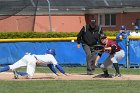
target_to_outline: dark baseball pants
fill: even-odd
[[[87,73],[92,73],[95,69],[95,61],[97,56],[95,51],[92,49],[94,48],[85,44],[82,45],[86,55],[87,67]]]

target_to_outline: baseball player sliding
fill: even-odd
[[[17,79],[18,79],[19,74],[21,76],[28,76],[26,77],[30,79],[32,78],[35,71],[35,67],[38,66],[48,66],[51,70],[51,71],[57,75],[58,75],[56,69],[55,71],[55,67],[62,73],[66,75],[64,70],[57,62],[54,56],[56,55],[55,50],[53,49],[47,49],[46,54],[44,55],[33,55],[29,54],[25,55],[25,56],[15,63],[11,65],[6,66],[0,69],[0,72],[9,71],[7,70],[12,70],[14,73],[14,78]],[[24,67],[22,66],[27,66],[26,72],[20,72],[16,71],[17,68]]]
[[[101,39],[101,43],[104,47],[102,51],[105,51],[109,53],[110,54],[106,59],[101,65],[101,69],[103,70],[104,74],[101,75],[106,78],[106,77],[110,77],[108,73],[108,72],[107,68],[111,65],[113,64],[114,67],[116,71],[115,76],[116,77],[121,77],[120,70],[119,72],[118,60],[122,59],[125,55],[124,49],[123,51],[120,46],[115,42],[114,41],[109,39],[105,36],[102,36]],[[103,54],[101,53],[97,54],[100,56]]]

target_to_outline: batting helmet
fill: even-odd
[[[134,30],[139,30],[139,27],[138,26],[134,26]]]
[[[126,26],[122,25],[120,28],[120,30],[125,30],[126,28]]]
[[[46,52],[48,54],[52,54],[54,57],[56,55],[55,50],[56,49],[47,49]]]

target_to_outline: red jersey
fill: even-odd
[[[117,43],[112,40],[108,39],[108,41],[106,45],[105,46],[105,47],[109,47],[116,46],[116,49],[112,50],[113,51],[108,51],[108,53],[113,54],[116,52],[120,51],[121,49],[121,48]]]

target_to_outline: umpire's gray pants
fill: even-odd
[[[97,56],[95,50],[94,52],[93,47],[91,47],[85,44],[82,45],[86,55],[87,67],[87,71],[89,72],[93,72],[91,71],[95,70],[95,61]]]

